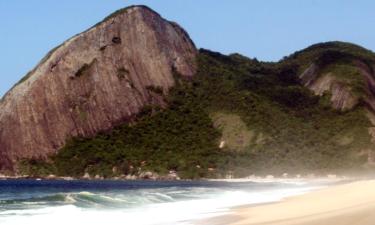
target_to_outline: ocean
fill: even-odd
[[[76,180],[72,181],[52,180],[1,180],[0,185],[0,225],[67,225],[72,224],[109,225],[180,225],[194,224],[199,220],[220,215],[229,214],[231,207],[243,205],[264,203],[278,201],[286,197],[300,194],[332,184],[332,181],[279,181],[257,182],[244,181],[238,182],[216,181],[109,181],[90,181]]]

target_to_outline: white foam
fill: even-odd
[[[189,200],[149,204],[129,209],[126,208],[113,210],[87,209],[80,208],[73,205],[56,206],[38,209],[16,210],[0,212],[0,224],[5,225],[48,225],[52,224],[56,225],[77,224],[104,225],[104,224],[117,225],[123,225],[127,224],[136,225],[160,225],[193,224],[195,220],[230,213],[229,208],[240,205],[272,202],[279,201],[286,197],[301,194],[309,191],[313,188],[305,187],[300,188],[287,188],[272,190],[252,192],[240,191],[225,191],[219,192],[213,196],[200,199]]]

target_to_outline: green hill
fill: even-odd
[[[228,56],[202,49],[198,57],[198,73],[190,80],[184,80],[176,77],[178,84],[165,96],[168,107],[164,109],[150,105],[131,123],[119,126],[109,132],[100,134],[93,138],[77,138],[72,140],[57,154],[46,161],[34,160],[23,161],[21,166],[23,174],[44,175],[53,173],[63,176],[82,176],[85,172],[110,177],[126,174],[136,174],[140,171],[153,171],[164,175],[174,169],[182,178],[225,177],[229,172],[238,177],[253,174],[271,173],[275,174],[312,172],[317,173],[363,168],[368,165],[373,146],[369,129],[372,125],[368,117],[371,107],[367,107],[372,96],[362,72],[359,62],[373,69],[375,56],[372,52],[356,45],[339,42],[330,42],[314,45],[291,55],[276,63],[265,63],[236,54]],[[331,88],[318,96],[300,77],[313,63],[318,66],[314,76],[309,81],[331,74],[353,94],[360,96],[353,106],[344,110],[332,106],[332,97],[336,89]],[[373,74],[372,69],[368,73]]]

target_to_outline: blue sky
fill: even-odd
[[[255,57],[261,60],[274,61],[297,50],[304,48],[314,43],[333,40],[339,40],[353,42],[375,51],[375,15],[374,11],[375,1],[371,0],[224,0],[150,0],[146,1],[136,0],[66,0],[62,1],[50,0],[0,0],[0,97],[39,62],[38,61],[51,49],[70,37],[90,27],[115,10],[132,4],[145,4],[157,11],[165,18],[177,22],[186,29],[197,46],[225,53],[238,52],[250,57]]]

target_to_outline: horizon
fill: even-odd
[[[113,0],[104,3],[97,0],[91,1],[89,5],[83,2],[77,3],[71,0],[56,5],[51,1],[36,0],[24,3],[20,0],[16,0],[9,3],[0,2],[0,11],[4,19],[0,21],[0,25],[5,31],[5,35],[0,37],[0,44],[3,51],[1,62],[4,62],[1,72],[2,76],[0,88],[0,98],[29,71],[32,70],[43,57],[52,49],[73,36],[89,28],[116,10],[132,5],[145,5],[156,11],[165,19],[176,22],[184,28],[198,48],[207,49],[227,55],[236,53],[263,61],[277,61],[297,51],[317,43],[332,41],[340,41],[354,43],[374,52],[375,46],[375,33],[366,28],[375,21],[368,16],[375,3],[365,0],[354,3],[349,1],[332,0],[328,3],[321,0],[311,0],[301,3],[295,0],[289,0],[282,3],[272,0],[265,3],[258,1],[238,1],[236,5],[225,2],[210,0],[199,4],[199,9],[196,3],[189,1],[182,3],[176,3],[172,1],[152,2],[134,0],[130,1]],[[335,15],[329,14],[335,9]],[[269,7],[270,3],[277,7]],[[230,16],[222,16],[225,12]],[[39,15],[34,14],[39,9]]]

